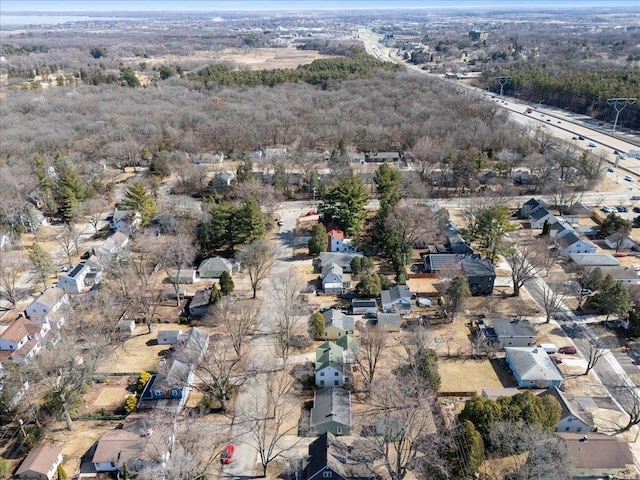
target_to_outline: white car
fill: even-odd
[[[595,148],[597,145],[595,143],[591,142],[587,145],[590,147]]]
[[[617,213],[617,209],[612,207],[606,206],[607,205],[603,206],[601,210],[606,213]]]
[[[624,180],[630,182],[634,182],[634,181],[633,177],[627,175],[627,176],[624,177]]]

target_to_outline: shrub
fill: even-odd
[[[139,373],[139,375],[136,384],[136,390],[141,393],[147,383],[151,378],[151,374],[145,371]]]
[[[124,409],[127,414],[129,414],[135,410],[137,405],[138,401],[137,397],[134,395],[128,395],[125,400],[124,405]]]

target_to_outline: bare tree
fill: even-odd
[[[69,268],[71,268],[73,264],[72,259],[73,252],[78,253],[78,247],[80,232],[74,225],[68,224],[61,233],[56,236],[56,242],[62,249],[67,257]]]
[[[254,330],[258,316],[258,312],[255,308],[246,306],[240,306],[235,298],[228,296],[222,299],[217,305],[213,314],[220,322],[224,327],[225,331],[228,336],[232,346],[237,355],[240,356],[246,345],[246,337],[251,334]]]
[[[587,366],[584,375],[588,374],[590,370],[594,368],[602,357],[606,354],[607,350],[603,344],[599,340],[595,339],[591,339],[586,346],[585,357],[587,361]]]
[[[247,351],[244,347],[238,355],[234,349],[232,343],[227,336],[209,346],[207,354],[196,370],[195,374],[204,393],[214,398],[218,401],[223,412],[227,411],[227,402],[231,397],[233,390],[243,385],[252,373],[248,371],[247,358]]]
[[[99,230],[98,228],[102,215],[106,212],[109,207],[108,202],[103,198],[89,198],[84,203],[84,211],[88,218],[88,223],[95,229],[95,234],[97,235]]]
[[[560,286],[556,285],[552,289],[548,284],[544,284],[542,291],[542,297],[544,312],[545,310],[546,323],[549,323],[552,317],[563,310],[563,303],[566,298],[565,294],[561,290]]]
[[[15,308],[16,304],[27,294],[24,290],[20,288],[19,284],[20,278],[24,275],[28,268],[29,262],[23,255],[16,251],[4,252],[0,252],[0,295],[10,303]]]
[[[629,431],[634,426],[640,424],[640,396],[637,387],[634,385],[625,384],[614,387],[610,387],[616,394],[616,398],[623,410],[629,417],[629,419],[626,425],[619,430],[623,432]]]
[[[275,259],[275,249],[266,240],[258,239],[243,247],[238,254],[238,258],[241,262],[243,267],[247,269],[250,279],[251,286],[253,291],[253,298],[255,299],[257,294],[257,290],[264,279],[268,276]]]
[[[271,383],[277,380],[277,376],[283,373],[277,373],[269,377],[265,386],[264,394],[267,398],[267,411],[260,400],[261,394],[256,394],[252,410],[245,413],[245,420],[249,428],[250,444],[258,453],[263,470],[263,477],[266,477],[269,464],[282,455],[296,446],[301,439],[287,445],[283,442],[285,437],[292,434],[297,428],[297,423],[289,421],[298,407],[294,402],[287,402],[287,395],[288,391],[284,391],[280,388],[270,388]]]
[[[361,331],[358,343],[358,347],[354,353],[356,366],[358,364],[358,370],[362,375],[368,391],[374,381],[377,365],[383,354],[384,350],[387,345],[388,334],[382,326],[376,325],[366,327]]]
[[[513,284],[513,294],[515,297],[519,296],[521,288],[529,281],[535,278],[541,269],[544,263],[544,253],[535,244],[527,243],[524,244],[512,242],[507,248],[504,256],[511,269],[511,277]]]
[[[295,349],[294,337],[304,333],[304,323],[301,317],[307,312],[300,299],[303,286],[302,279],[291,269],[288,274],[276,278],[273,283],[273,292],[272,297],[276,307],[270,316],[269,325],[273,339],[276,356],[283,359],[283,367],[286,371],[288,358]]]
[[[197,252],[196,242],[192,234],[185,233],[180,233],[169,238],[166,243],[157,245],[158,249],[155,253],[159,264],[163,266],[174,288],[176,295],[176,306],[179,306],[181,301],[180,288],[180,273],[187,267],[191,266]],[[175,276],[170,275],[173,272]]]

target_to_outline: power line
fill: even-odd
[[[615,132],[620,112],[628,105],[632,105],[636,103],[637,99],[635,98],[611,98],[607,99],[607,103],[613,106],[616,111],[616,116],[613,128],[613,132]]]

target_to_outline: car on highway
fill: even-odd
[[[585,140],[585,137],[581,135],[577,138],[580,140]]]
[[[563,346],[558,349],[558,352],[562,354],[576,354],[577,352],[577,350],[575,346]]]
[[[573,140],[577,140],[578,138],[579,137],[574,137],[576,136],[572,137]]]
[[[557,124],[561,124],[562,122],[561,121],[557,121]]]
[[[605,213],[616,213],[617,211],[617,209],[615,209],[612,207],[606,206],[606,205],[601,208],[601,210]]]
[[[612,168],[608,168],[607,171],[611,173],[613,173],[616,171]]]
[[[588,145],[588,146],[594,148],[598,146],[594,143],[594,142],[590,142]]]
[[[624,177],[624,180],[630,182],[634,182],[634,179],[630,176],[628,175]]]

